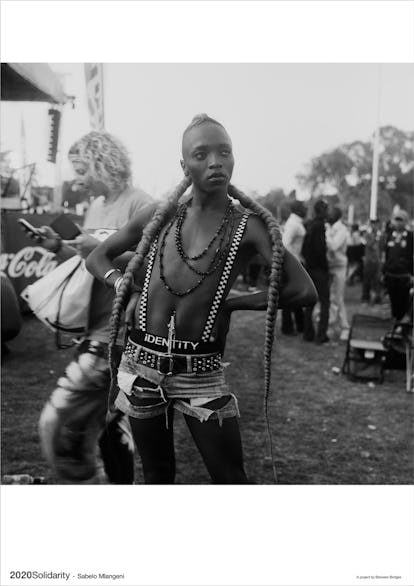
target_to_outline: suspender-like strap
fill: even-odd
[[[148,298],[148,291],[153,267],[156,255],[158,242],[158,238],[156,238],[152,245],[150,252],[148,265],[147,268],[140,302],[139,317],[139,329],[145,331],[146,329],[147,302]]]
[[[226,261],[215,296],[208,315],[201,339],[202,342],[208,342],[217,314],[231,271],[238,249],[244,233],[249,215],[243,214],[234,236]],[[140,303],[138,326],[140,330],[146,331],[146,319],[147,311],[148,291],[153,267],[156,256],[158,245],[158,237],[153,243],[151,249],[142,292]]]
[[[244,213],[237,229],[228,255],[226,261],[214,299],[207,319],[201,339],[202,342],[208,342],[213,328],[218,311],[231,271],[238,249],[244,233],[249,215]]]

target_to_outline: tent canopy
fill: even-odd
[[[45,63],[1,63],[1,99],[7,101],[34,101],[49,102],[59,104],[64,104],[68,98],[63,91],[61,83],[49,66]]]

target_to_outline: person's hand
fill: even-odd
[[[95,238],[91,235],[83,231],[82,233],[73,240],[64,240],[65,244],[67,244],[76,248],[80,256],[85,259],[96,247],[100,242]]]
[[[38,229],[40,234],[41,235],[37,236],[35,234],[28,232],[27,235],[34,240],[43,247],[51,252],[56,253],[60,248],[62,241],[61,237],[51,228],[45,225]]]
[[[134,291],[131,296],[127,305],[125,313],[125,322],[128,329],[135,328],[135,315],[136,309],[140,296],[140,292]]]

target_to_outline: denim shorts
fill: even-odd
[[[224,376],[224,367],[209,373],[183,373],[172,375],[165,375],[123,354],[118,373],[118,383],[120,390],[115,402],[116,407],[121,411],[131,417],[138,419],[146,419],[165,414],[167,425],[168,421],[167,412],[171,408],[196,418],[201,422],[218,418],[220,426],[224,418],[239,416],[238,406],[236,397],[230,392]],[[218,409],[211,409],[206,405],[211,401],[221,397],[228,397],[228,402],[222,407]],[[137,378],[142,379],[139,381],[140,387],[136,382]],[[143,383],[148,381],[148,387]],[[147,405],[145,399],[150,399]]]

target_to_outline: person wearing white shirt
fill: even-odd
[[[285,247],[291,253],[302,263],[302,256],[301,254],[303,241],[306,232],[303,221],[307,214],[307,210],[305,204],[301,201],[294,200],[290,206],[291,212],[287,220],[283,229],[282,239]],[[289,307],[282,310],[282,334],[287,335],[293,335],[297,332],[303,332],[303,308],[298,308],[292,311]],[[296,328],[295,332],[292,314],[294,315]]]
[[[349,333],[349,325],[344,298],[345,292],[347,265],[348,261],[346,252],[350,242],[350,235],[348,229],[341,220],[342,212],[338,207],[334,207],[329,215],[326,231],[326,238],[328,257],[328,263],[331,282],[331,305],[330,310],[332,326],[339,320],[341,329],[340,340],[347,340]]]

